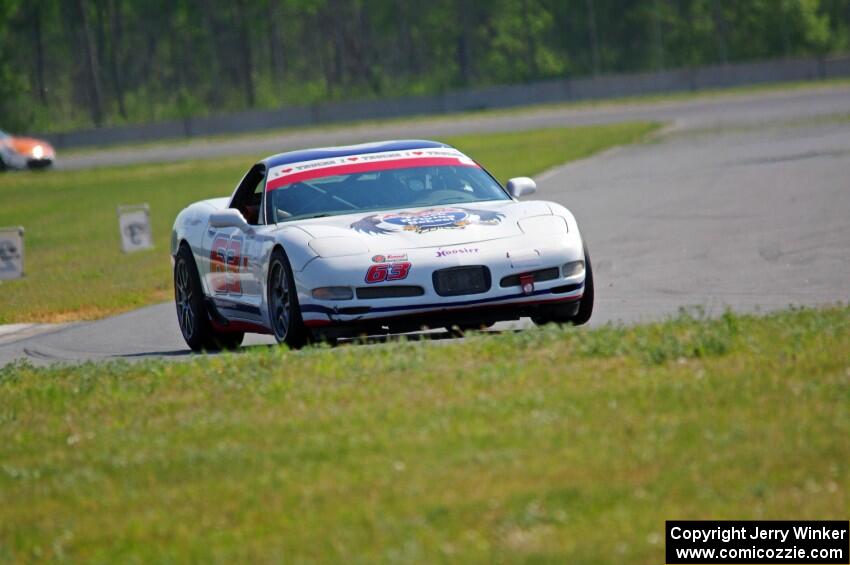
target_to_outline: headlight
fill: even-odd
[[[41,159],[42,158],[44,154],[44,150],[42,146],[40,145],[36,145],[32,150],[32,156],[37,159]]]
[[[327,237],[310,240],[308,244],[311,249],[321,257],[325,258],[367,254],[370,250],[364,243],[357,239],[342,237]]]
[[[312,297],[319,300],[349,300],[353,298],[353,291],[351,287],[339,286],[332,286],[330,287],[323,287],[312,289]]]
[[[563,272],[563,276],[566,278],[578,275],[583,274],[585,269],[585,264],[583,260],[579,260],[564,264],[562,268]]]

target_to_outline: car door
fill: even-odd
[[[204,237],[204,251],[209,258],[205,284],[218,311],[229,320],[241,320],[260,323],[261,284],[256,280],[258,244],[254,230],[244,230],[238,227],[216,228],[209,226]],[[265,184],[265,165],[257,164],[247,173],[240,183],[231,200],[229,207],[240,211],[248,224],[259,228],[263,223],[262,207]]]

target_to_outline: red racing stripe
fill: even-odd
[[[479,167],[474,162],[463,162],[454,157],[429,157],[427,158],[407,158],[383,161],[372,161],[331,166],[287,174],[269,180],[267,184],[267,191],[271,191],[286,185],[297,182],[323,177],[347,174],[416,167],[441,166],[452,166]]]

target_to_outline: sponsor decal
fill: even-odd
[[[407,253],[395,253],[393,254],[377,254],[372,257],[372,262],[376,263],[395,262],[407,261]]]
[[[365,277],[365,283],[370,284],[406,279],[412,266],[410,262],[398,262],[400,263],[382,264],[373,265],[369,268]]]
[[[238,296],[242,296],[242,288],[239,276],[241,271],[247,269],[248,259],[243,254],[243,236],[231,236],[225,233],[218,233],[214,237],[210,253],[210,271],[212,287],[216,294],[228,294]]]
[[[455,255],[475,254],[479,252],[479,248],[473,248],[463,247],[465,248],[441,249],[436,250],[436,257],[443,257]]]
[[[451,208],[436,208],[413,212],[404,211],[385,214],[376,214],[365,217],[351,224],[351,228],[357,231],[373,235],[407,231],[419,234],[442,229],[462,229],[471,224],[486,225],[498,225],[504,217],[502,213],[486,210],[453,207]]]

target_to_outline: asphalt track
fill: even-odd
[[[452,133],[644,119],[662,120],[672,124],[663,135],[649,142],[615,149],[539,176],[540,198],[561,202],[575,212],[594,259],[598,303],[591,323],[650,321],[668,316],[682,307],[697,306],[714,316],[728,307],[738,311],[764,311],[794,305],[809,306],[849,301],[850,287],[850,88],[834,88],[826,90],[716,99],[694,102],[567,111],[559,110],[424,123],[399,132],[396,124],[342,132],[316,131],[300,139],[305,146],[396,137],[438,137]],[[0,365],[22,357],[36,363],[159,356],[187,358],[187,351],[179,333],[172,303],[164,303],[96,322],[60,327],[22,339],[0,337]],[[270,149],[261,138],[247,152],[269,153],[290,147],[283,142]],[[251,337],[246,343],[257,345],[271,343],[267,337]],[[96,153],[75,165],[93,167]],[[192,155],[216,156],[218,149]],[[528,324],[502,325],[507,329]]]

